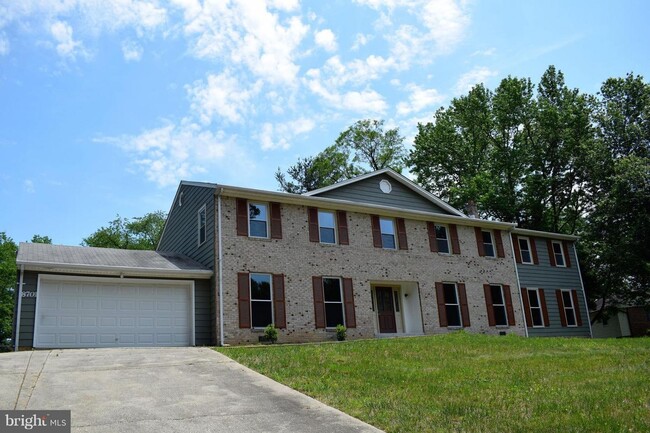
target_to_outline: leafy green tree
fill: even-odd
[[[162,234],[166,218],[164,211],[157,211],[149,213],[142,217],[137,217],[130,220],[127,218],[121,218],[119,215],[105,227],[102,227],[86,238],[82,241],[82,246],[143,250],[155,250]]]
[[[11,238],[7,236],[5,232],[0,232],[0,351],[8,350],[7,341],[12,335],[13,320],[16,283],[17,268],[16,267],[16,258],[17,246]]]
[[[36,235],[33,236],[30,242],[33,243],[39,243],[48,244],[52,244],[52,239],[49,237],[36,234]]]
[[[302,193],[330,185],[356,176],[372,170],[377,170],[388,167],[398,172],[402,170],[404,166],[406,153],[403,146],[403,137],[399,135],[398,128],[385,131],[383,127],[384,122],[376,120],[360,120],[341,133],[333,145],[328,147],[314,157],[300,158],[298,162],[287,169],[286,175],[278,168],[275,177],[278,182],[280,190],[292,193]]]

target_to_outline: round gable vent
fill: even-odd
[[[380,190],[384,193],[388,194],[389,193],[392,191],[392,187],[391,183],[387,180],[386,179],[382,179],[379,183]]]

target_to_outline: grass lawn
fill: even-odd
[[[494,337],[461,333],[447,335],[393,339],[382,339],[323,344],[220,348],[220,352],[261,373],[388,432],[447,432],[452,431],[485,432],[650,432],[650,338],[607,340],[544,338]]]

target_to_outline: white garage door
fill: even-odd
[[[34,347],[47,348],[123,347],[160,346],[187,346],[193,344],[192,292],[188,283],[142,282],[135,280],[106,281],[106,279],[41,279],[38,286],[35,324]]]

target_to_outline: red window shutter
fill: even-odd
[[[493,307],[493,301],[492,301],[490,285],[488,284],[484,284],[484,294],[486,303],[486,307],[488,316],[488,322],[489,326],[495,326],[496,324]]]
[[[565,327],[567,326],[566,315],[562,295],[562,291],[560,290],[556,290],[556,296],[558,307],[561,324],[564,328]]]
[[[272,202],[270,204],[271,212],[270,225],[271,239],[282,239],[282,226],[281,211],[281,207],[280,203]]]
[[[464,283],[458,283],[457,285],[460,301],[461,313],[462,317],[463,327],[471,327],[466,292],[466,288]]]
[[[316,328],[326,328],[325,317],[325,313],[323,293],[323,288],[322,277],[318,276],[312,276],[313,294],[314,302],[315,322]]]
[[[354,300],[353,287],[353,283],[351,278],[343,278],[343,291],[345,311],[346,328],[356,328],[356,321]]]
[[[516,324],[513,305],[512,302],[511,290],[509,285],[502,285],[505,299],[507,318],[509,326],[515,326]]]
[[[251,328],[250,307],[250,291],[249,286],[250,282],[249,277],[249,273],[238,273],[238,298],[239,320],[239,328]]]
[[[503,242],[501,232],[501,230],[495,229],[493,232],[495,238],[496,246],[497,257],[502,258],[506,257],[505,256]]]
[[[558,265],[556,265],[555,255],[553,249],[552,241],[549,239],[547,239],[547,246],[550,263],[550,265],[554,267]]]
[[[275,326],[278,328],[286,328],[286,318],[285,299],[284,278],[284,274],[273,274],[273,296],[275,319]]]
[[[435,283],[437,303],[439,315],[440,327],[447,327],[448,325],[445,303],[444,298],[443,283],[439,282]]]
[[[569,245],[567,241],[565,240],[563,240],[562,245],[563,245],[563,249],[565,260],[565,264],[567,268],[570,267],[571,267],[571,261],[569,251]]]
[[[371,215],[371,221],[373,240],[373,244],[375,248],[382,248],[383,246],[382,242],[380,225],[379,218],[377,215]]]
[[[454,224],[450,224],[449,227],[450,235],[451,239],[452,251],[453,254],[460,254],[460,248],[458,235],[457,226]]]
[[[238,198],[236,200],[236,218],[237,236],[248,236],[248,214],[249,212],[248,207],[248,203],[246,199]]]
[[[580,313],[580,309],[578,299],[578,295],[577,290],[571,290],[574,307],[577,324],[578,326],[582,326],[582,318]]]
[[[548,312],[545,296],[545,292],[544,289],[540,288],[538,290],[539,300],[542,311],[543,316],[544,324],[546,327],[550,326],[550,322]]]
[[[521,264],[522,262],[521,253],[517,235],[513,234],[512,235],[513,245],[516,262],[516,263]]]
[[[485,255],[485,251],[482,236],[482,231],[480,227],[475,227],[475,233],[477,244],[478,252],[479,256],[484,257]]]
[[[404,218],[397,218],[396,220],[398,240],[400,250],[408,250],[408,246],[405,222]]]
[[[317,208],[310,207],[306,210],[308,210],[308,216],[309,238],[310,242],[320,242],[319,230],[318,217],[318,212]]]
[[[532,327],[533,325],[531,312],[530,307],[529,297],[528,290],[525,288],[521,288],[523,306],[526,324],[528,327]]]
[[[435,232],[435,224],[432,222],[427,222],[427,229],[430,247],[430,251],[433,252],[438,252],[436,235]]]
[[[539,262],[536,245],[534,238],[530,237],[532,238],[529,238],[531,251],[533,262],[535,265],[539,264]]]
[[[347,215],[346,211],[338,211],[337,214],[338,236],[338,240],[340,245],[349,245],[349,238],[347,220]]]

